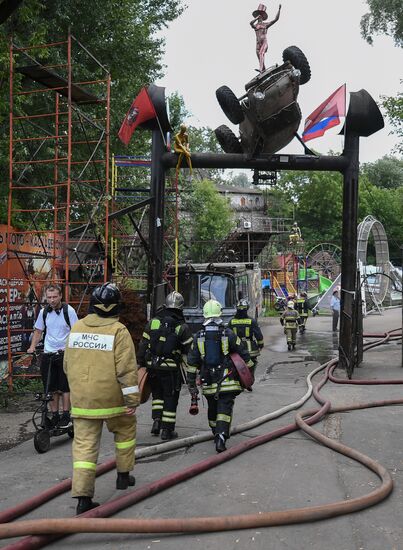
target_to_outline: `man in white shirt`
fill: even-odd
[[[48,403],[52,414],[52,427],[66,428],[71,425],[70,412],[70,392],[66,375],[63,370],[63,359],[65,347],[71,328],[78,320],[77,314],[71,306],[62,303],[62,292],[60,286],[51,283],[46,289],[45,297],[48,305],[40,311],[34,326],[34,331],[31,344],[27,352],[33,354],[44,334],[44,352],[41,362],[41,374],[45,392],[52,393],[54,398]],[[59,416],[59,401],[60,393],[62,393],[63,415]]]
[[[333,317],[332,324],[332,328],[333,332],[336,332],[340,313],[340,300],[338,290],[334,290],[331,300],[330,305],[330,307],[332,311]]]

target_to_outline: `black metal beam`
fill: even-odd
[[[341,305],[339,351],[339,365],[346,370],[350,379],[357,361],[355,351],[358,343],[356,338],[362,338],[362,334],[356,336],[356,331],[362,324],[358,317],[362,315],[362,311],[358,311],[357,305],[357,294],[361,291],[357,283],[357,241],[358,207],[359,161],[359,135],[347,131],[345,139],[344,153],[349,162],[344,174],[343,193],[342,243],[341,280]]]
[[[194,168],[212,168],[255,169],[270,171],[281,170],[337,171],[342,173],[347,167],[349,159],[342,155],[338,156],[289,155],[287,154],[278,154],[265,157],[251,159],[242,154],[192,153],[192,164]],[[162,163],[165,168],[175,168],[179,159],[176,153],[164,153],[161,159]]]
[[[165,193],[165,170],[162,159],[166,147],[163,136],[159,128],[152,131],[151,193],[155,200],[151,202],[149,217],[149,236],[150,256],[154,262],[149,262],[148,273],[147,302],[151,304],[151,314],[154,315],[157,309],[157,299],[154,294],[154,290],[157,286],[162,284],[163,272],[163,247],[164,225]]]
[[[153,201],[153,197],[149,198],[129,206],[125,208],[112,213],[108,215],[108,221],[112,221],[114,219],[118,218],[136,210],[145,206],[149,204]],[[69,237],[82,234],[82,233],[90,228],[96,227],[94,223],[85,224],[76,228],[69,230]]]
[[[150,197],[139,202],[109,214],[108,219],[110,221],[114,219],[118,218],[152,203],[153,201],[153,197]]]

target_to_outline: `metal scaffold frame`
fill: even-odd
[[[19,321],[28,307],[37,313],[43,301],[43,286],[49,282],[62,285],[64,300],[74,306],[80,316],[85,313],[91,290],[101,282],[106,282],[108,277],[109,153],[110,95],[110,73],[73,35],[69,34],[66,40],[49,44],[22,47],[10,42],[9,184],[7,234],[7,312],[8,364],[10,385],[14,376],[30,376],[13,367],[27,348],[15,341],[17,335],[23,333],[22,341],[27,341],[32,328],[26,330]]]

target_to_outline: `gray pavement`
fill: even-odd
[[[246,514],[323,504],[366,494],[379,484],[377,477],[360,465],[316,443],[300,432],[295,432],[250,451],[216,468],[139,503],[114,517],[145,518]],[[270,550],[308,549],[327,550],[403,550],[403,498],[403,461],[401,407],[394,406],[330,415],[317,427],[325,434],[359,450],[384,465],[390,472],[395,483],[393,493],[382,503],[361,512],[315,523],[207,534],[185,535],[74,535],[48,546],[61,550],[72,547],[94,549],[154,549],[172,550],[189,545],[194,550],[252,548]],[[263,319],[261,323],[266,343],[257,371],[257,380],[252,393],[245,392],[236,399],[234,425],[262,416],[299,399],[306,391],[306,377],[317,366],[337,354],[337,334],[331,333],[331,317],[321,316],[309,319],[306,333],[299,337],[296,350],[288,353],[278,318]],[[66,437],[52,439],[52,448],[46,455],[37,455],[31,439],[0,453],[0,510],[6,509],[71,475],[71,441]],[[215,453],[212,441],[208,441],[195,446],[139,461],[135,470],[138,487],[189,466]],[[401,343],[394,341],[366,353],[363,365],[354,372],[354,379],[403,379]],[[403,397],[402,385],[350,386],[329,383],[321,392],[335,404]],[[194,418],[187,413],[190,400],[185,388],[180,400],[177,429],[181,438],[207,430],[206,405],[202,403],[200,414]],[[75,503],[66,493],[30,514],[25,518],[70,517],[74,515]],[[401,326],[401,309],[390,309],[381,315],[371,315],[364,320],[364,332],[381,332]],[[231,438],[228,447],[292,422],[295,415],[291,413]],[[138,447],[158,443],[158,438],[150,435],[150,402],[138,411]],[[96,480],[96,498],[102,503],[126,493],[114,490],[115,473],[111,472]],[[113,443],[108,433],[104,432],[99,462],[113,457]],[[1,432],[5,431],[13,415],[0,414]],[[24,423],[28,417],[19,416],[18,421]],[[311,398],[304,408],[315,405]],[[337,371],[337,376],[346,377],[343,371]]]

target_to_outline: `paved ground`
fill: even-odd
[[[376,476],[358,464],[313,442],[302,433],[296,432],[248,452],[235,459],[123,511],[117,517],[181,517],[254,513],[322,504],[366,494],[379,484]],[[384,465],[392,475],[395,485],[392,495],[382,503],[361,512],[317,523],[199,535],[79,535],[67,538],[49,546],[61,550],[72,547],[94,549],[151,549],[176,550],[191,545],[193,550],[254,548],[268,550],[312,549],[319,550],[403,550],[403,461],[401,409],[397,407],[384,407],[328,416],[318,428],[326,434],[367,454]],[[295,352],[288,352],[278,319],[270,318],[261,322],[267,344],[260,359],[254,391],[237,397],[235,407],[234,425],[262,416],[298,399],[306,392],[306,377],[316,367],[337,353],[337,335],[331,333],[331,318],[320,316],[309,320],[307,333],[300,337]],[[0,509],[6,509],[71,475],[70,440],[66,437],[52,439],[52,448],[46,455],[37,455],[30,439],[0,453]],[[215,453],[212,441],[138,462],[135,473],[138,487],[195,463]],[[403,379],[401,343],[391,342],[366,353],[362,367],[355,371],[354,379],[378,378]],[[351,386],[327,384],[322,393],[335,404],[403,397],[401,385]],[[195,418],[188,415],[189,397],[184,389],[179,408],[178,431],[181,438],[206,430],[206,408]],[[74,515],[75,502],[66,494],[43,506],[27,518],[70,517]],[[380,332],[401,326],[401,310],[393,309],[380,316],[369,316],[364,321],[365,332]],[[14,429],[30,430],[27,413],[0,414],[0,434],[8,433],[10,446]],[[150,435],[150,402],[138,412],[138,446],[142,447],[157,443],[159,439]],[[294,413],[289,414],[231,438],[229,446],[292,422]],[[97,480],[96,496],[101,503],[123,494],[114,490],[115,472],[110,472]],[[113,457],[113,446],[109,434],[104,433],[100,462]],[[303,408],[308,408],[314,403],[311,399]]]

